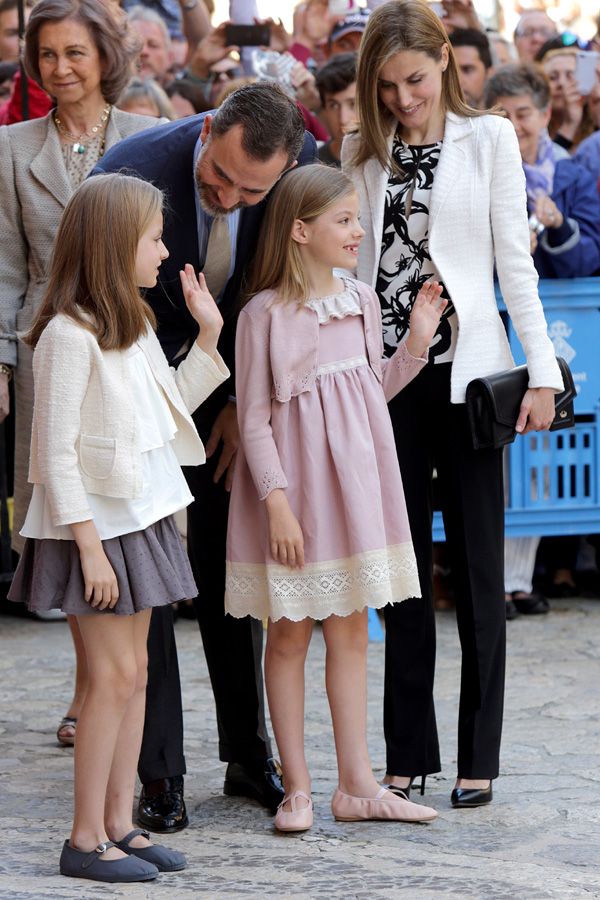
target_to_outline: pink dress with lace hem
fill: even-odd
[[[260,500],[243,452],[239,451],[230,503],[225,608],[234,617],[323,619],[333,614],[343,616],[367,607],[377,607],[421,595],[392,428],[383,389],[367,361],[361,305],[349,301],[347,290],[340,299],[324,298],[319,314],[319,366],[314,388],[284,402],[272,401],[271,428],[287,483],[286,496],[303,530],[305,549],[305,567],[293,570],[276,563],[270,554],[265,503]]]

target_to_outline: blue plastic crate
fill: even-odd
[[[540,281],[539,290],[556,354],[564,357],[571,366],[577,390],[575,409],[578,421],[573,429],[520,436],[507,449],[507,488],[506,533],[510,536],[600,533],[600,278]],[[524,361],[523,351],[509,321],[508,334],[511,347],[517,365]],[[435,512],[433,526],[434,541],[444,540],[444,531],[440,512]],[[498,292],[499,308],[505,309]]]

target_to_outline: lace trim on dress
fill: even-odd
[[[339,293],[334,295],[330,295],[320,298],[312,298],[307,301],[305,305],[317,313],[319,324],[325,324],[332,319],[342,319],[348,316],[353,316],[362,315],[362,310],[358,294],[345,283],[344,290]]]
[[[368,365],[368,361],[365,355],[361,355],[359,356],[333,361],[329,363],[325,363],[318,366],[316,375],[331,374],[360,367],[364,365]]]
[[[409,542],[359,554],[348,558],[305,565],[302,570],[295,570],[276,564],[268,565],[227,562],[225,609],[227,613],[239,618],[249,615],[263,619],[268,617],[275,621],[284,617],[296,622],[305,618],[322,619],[332,614],[346,616],[365,607],[377,608],[412,597],[421,596],[413,545]]]

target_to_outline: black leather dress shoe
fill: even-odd
[[[284,790],[281,778],[281,769],[277,760],[271,758],[261,762],[250,762],[246,763],[230,762],[227,767],[224,784],[224,794],[231,796],[242,796],[257,800],[263,806],[270,810],[273,815],[284,798]]]
[[[486,789],[466,788],[455,788],[451,794],[451,803],[454,808],[468,808],[481,806],[490,803],[493,798],[492,783],[491,781]]]
[[[139,800],[137,814],[137,821],[144,828],[152,832],[163,833],[171,833],[184,829],[189,823],[183,792],[183,775],[162,779],[143,785]]]

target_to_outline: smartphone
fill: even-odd
[[[230,24],[225,27],[225,42],[227,46],[231,45],[240,46],[268,46],[270,42],[270,28],[269,24],[256,24],[252,25],[244,24]]]
[[[593,51],[585,51],[581,50],[577,52],[575,76],[581,95],[588,96],[599,79],[598,68],[600,65],[600,53]]]

